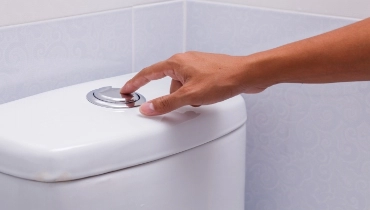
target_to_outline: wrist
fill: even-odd
[[[278,64],[279,60],[278,56],[274,55],[275,54],[268,51],[264,51],[266,52],[262,52],[242,57],[242,61],[243,65],[241,76],[243,92],[248,93],[255,93],[260,92],[269,87],[280,83],[284,81],[282,77],[281,71],[279,71],[279,66]]]

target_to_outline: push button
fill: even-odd
[[[125,94],[121,94],[119,88],[105,87],[98,89],[92,91],[87,94],[87,100],[96,105],[111,108],[128,108],[135,107],[139,106],[147,100],[141,94],[137,93]]]

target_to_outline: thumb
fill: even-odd
[[[187,104],[182,100],[181,99],[177,93],[178,92],[174,92],[174,93],[154,99],[145,103],[141,105],[140,110],[140,112],[144,115],[148,116],[152,116],[161,115],[172,111],[183,106]]]

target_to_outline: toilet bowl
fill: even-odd
[[[245,160],[246,138],[245,128],[246,116],[244,100],[239,96],[212,105],[197,107],[185,106],[165,115],[153,117],[145,117],[139,113],[138,106],[146,100],[150,100],[162,95],[168,94],[170,79],[154,81],[143,87],[137,93],[119,98],[115,88],[121,87],[133,74],[125,75],[81,84],[51,91],[0,105],[0,209],[9,210],[171,210],[244,210]]]

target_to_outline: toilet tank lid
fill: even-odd
[[[0,172],[21,178],[43,182],[54,182],[74,180],[106,173],[145,163],[169,156],[199,146],[229,133],[244,124],[246,120],[246,114],[244,101],[240,95],[219,103],[195,108],[190,106],[186,106],[164,115],[153,117],[146,117],[140,114],[138,108],[132,108],[118,110],[97,106],[86,100],[86,94],[92,90],[107,86],[120,87],[134,75],[130,74],[116,77],[84,83],[47,92],[0,105]],[[154,81],[137,91],[149,100],[168,94],[170,79],[166,78],[161,80]]]

